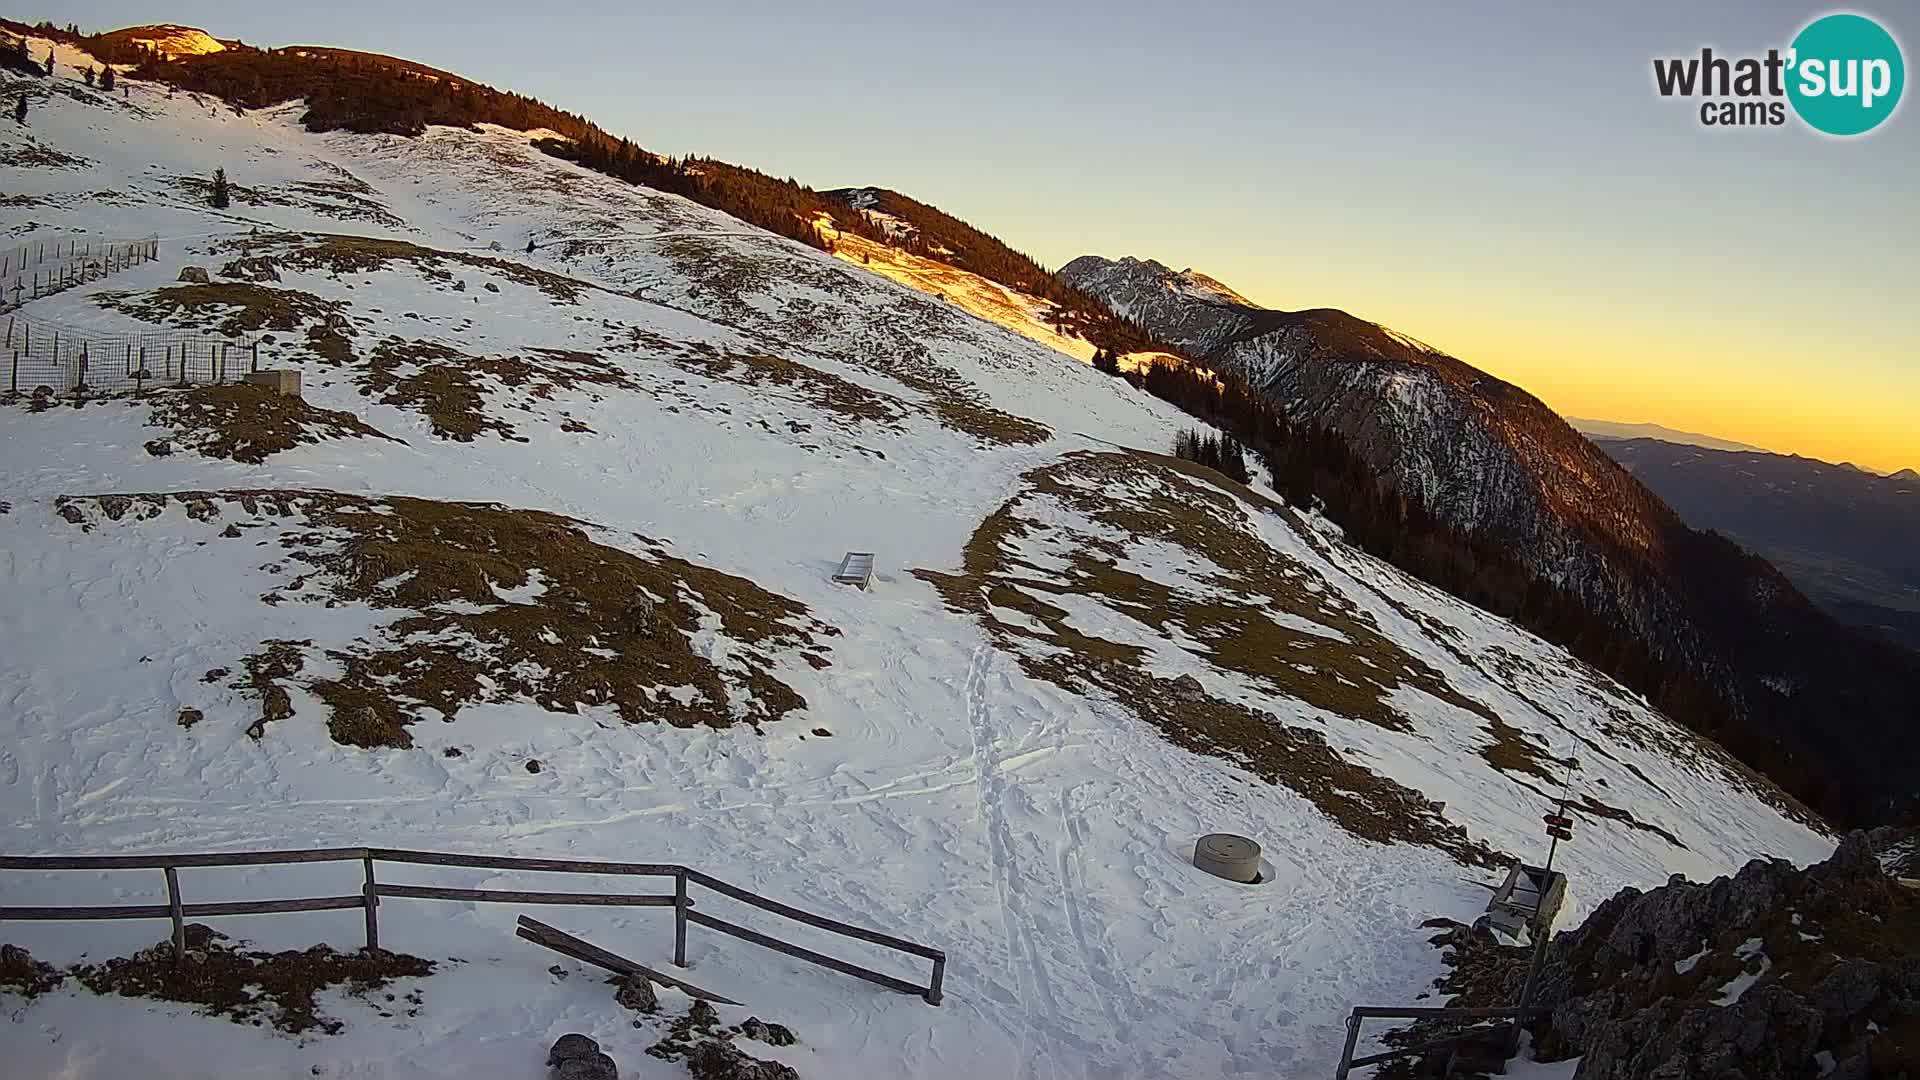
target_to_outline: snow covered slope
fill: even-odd
[[[305,133],[297,105],[253,114],[133,81],[122,98],[59,80],[28,82],[30,126],[0,126],[5,235],[161,236],[161,259],[25,306],[35,321],[107,334],[156,325],[271,334],[262,362],[302,370],[304,403],[209,389],[0,412],[0,849],[17,855],[375,844],[462,851],[684,862],[786,902],[945,948],[950,960],[941,1008],[696,929],[689,977],[799,1032],[776,1056],[808,1076],[1323,1076],[1351,1004],[1410,1002],[1440,970],[1421,921],[1473,917],[1499,853],[1536,854],[1539,812],[1565,782],[1582,804],[1579,839],[1562,853],[1577,909],[1626,885],[1727,872],[1760,852],[1810,862],[1832,846],[1769,788],[1567,655],[1347,548],[1331,526],[1155,453],[1188,419],[1118,381],[947,304],[678,198],[605,179],[531,150],[529,132],[435,128],[419,139]],[[69,985],[25,1003],[9,996],[0,1052],[21,1076],[534,1076],[554,1035],[589,1030],[636,1076],[685,1076],[684,1066],[642,1056],[661,1023],[633,1027],[602,984],[512,938],[513,907],[392,900],[381,907],[383,945],[451,964],[406,986],[424,999],[413,1015],[330,995],[343,1032],[304,1040]],[[126,953],[163,937],[164,923],[6,924],[6,939],[55,964]],[[2,874],[4,904],[159,902],[158,873]],[[194,900],[357,890],[355,867],[183,873]],[[551,921],[646,963],[666,964],[671,923],[662,912],[556,908]],[[358,942],[352,911],[221,920],[222,928],[274,948]],[[1243,831],[1266,844],[1263,885],[1233,886],[1188,865],[1197,835]],[[846,550],[878,553],[870,592],[828,582]],[[912,977],[892,955],[823,936],[801,942]],[[527,876],[421,871],[416,882],[532,888]],[[237,186],[228,210],[204,206],[204,179],[222,165]],[[713,913],[786,935],[762,913],[717,901]],[[207,267],[210,285],[177,285],[183,265]]]

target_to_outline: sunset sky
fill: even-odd
[[[1259,302],[1282,308],[1334,306],[1393,326],[1525,387],[1566,415],[1660,424],[1884,471],[1920,466],[1920,302],[1920,117],[1910,102],[1871,136],[1842,142],[1799,127],[1716,130],[1699,125],[1696,104],[1656,96],[1650,73],[1654,56],[1761,55],[1830,7],[1804,3],[1436,4],[692,4],[547,2],[232,4],[226,0],[68,0],[17,15],[78,21],[87,30],[168,19],[258,44],[329,43],[407,56],[579,112],[659,153],[706,153],[820,186],[885,185],[935,204],[1057,267],[1078,254],[1135,255],[1202,269]],[[1920,13],[1909,4],[1845,7],[1875,17],[1902,40],[1912,67]]]

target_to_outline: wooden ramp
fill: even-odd
[[[522,914],[517,921],[516,936],[581,961],[622,975],[646,979],[654,983],[679,989],[694,997],[729,1005],[739,1005],[743,1003],[709,991],[614,954]]]

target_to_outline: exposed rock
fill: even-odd
[[[547,1062],[548,1066],[556,1066],[568,1060],[585,1058],[599,1052],[599,1044],[587,1035],[576,1033],[568,1033],[559,1037],[551,1048]]]
[[[699,1044],[688,1053],[686,1063],[689,1070],[697,1080],[798,1080],[798,1073],[790,1067],[780,1063],[753,1058],[740,1051],[730,1044],[719,1040],[709,1040]]]
[[[595,1051],[588,1055],[566,1059],[552,1069],[555,1080],[618,1080],[618,1069],[613,1059],[603,1052]]]
[[[1888,881],[1866,833],[1854,833],[1824,862],[1802,871],[1780,861],[1754,860],[1734,876],[1699,885],[1678,880],[1644,894],[1628,888],[1599,906],[1580,928],[1560,934],[1549,946],[1539,1001],[1553,1009],[1549,1030],[1535,1034],[1546,1059],[1579,1056],[1578,1080],[1722,1080],[1783,1080],[1829,1076],[1905,1076],[1912,1072],[1910,1040],[1920,1017],[1920,896]]]
[[[1848,959],[1835,966],[1809,995],[1809,1000],[1829,1021],[1840,1023],[1864,1011],[1879,995],[1885,969],[1883,965],[1862,959]]]
[[[659,1006],[657,995],[650,981],[644,978],[634,978],[621,975],[613,980],[617,987],[615,994],[615,1002],[630,1010],[651,1014],[657,1011]]]
[[[762,1021],[757,1017],[751,1017],[738,1027],[737,1031],[741,1036],[759,1041],[774,1046],[792,1046],[797,1040],[791,1030],[784,1025]]]
[[[186,266],[180,271],[177,280],[181,282],[203,284],[210,284],[209,272],[204,267],[196,266]]]
[[[36,960],[24,949],[11,944],[0,944],[0,991],[12,992],[28,999],[57,988],[65,978],[50,965]]]

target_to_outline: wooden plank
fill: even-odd
[[[261,865],[357,860],[366,857],[366,848],[323,849],[191,854],[92,856],[0,856],[0,869],[35,870],[66,870],[155,869],[195,867]]]
[[[675,939],[674,964],[683,968],[687,966],[686,945],[687,912],[691,904],[688,894],[688,880],[686,872],[683,868],[676,876],[675,906]]]
[[[744,1003],[711,992],[622,957],[523,915],[517,919],[516,936],[573,958],[619,974],[646,979],[661,985],[677,988],[695,997],[730,1005],[740,1005]]]
[[[185,950],[184,913],[178,882],[177,870],[170,866],[164,869],[168,891],[170,915],[172,927],[173,961],[176,967],[183,963]]]
[[[1360,1017],[1408,1019],[1427,1018],[1509,1018],[1517,1016],[1524,1017],[1549,1014],[1553,1010],[1546,1008],[1486,1007],[1362,1007],[1353,1008],[1353,1015]]]
[[[116,906],[4,907],[0,907],[0,921],[81,921],[149,918],[171,918],[172,911],[168,905],[123,905]]]
[[[767,936],[740,925],[694,910],[687,913],[688,920],[695,923],[796,958],[874,983],[898,992],[925,997],[929,988]]]
[[[377,888],[374,859],[369,854],[362,859],[364,872],[362,895],[362,904],[364,911],[364,926],[365,948],[370,952],[379,949],[378,914],[379,894]]]
[[[375,887],[380,896],[484,902],[502,902],[599,906],[670,907],[675,905],[675,896],[667,894],[628,894],[526,891],[432,887],[382,883]]]
[[[681,868],[674,864],[613,862],[540,858],[524,858],[415,851],[398,849],[372,848],[367,850],[373,859],[380,861],[491,869],[670,877],[678,873]]]
[[[900,938],[817,915],[768,899],[690,868],[687,873],[690,880],[714,891],[771,912],[818,928],[933,960],[945,960],[945,952]]]
[[[258,914],[351,909],[364,907],[364,896],[357,895],[260,901],[238,901],[182,905],[182,914],[189,917],[204,916]]]

